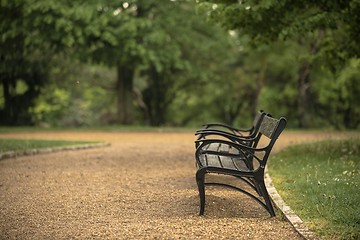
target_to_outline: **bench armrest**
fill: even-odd
[[[236,128],[232,126],[226,124],[220,123],[208,123],[203,125],[204,127],[204,129],[197,130],[199,131],[211,128],[212,127],[222,127],[227,129],[233,132],[234,133],[242,135],[240,134],[244,133],[251,132],[252,129],[242,129]]]
[[[229,137],[242,139],[244,138],[246,139],[254,137],[251,135],[241,135],[217,129],[204,129],[202,130],[197,130],[195,134],[196,135],[200,135],[198,139],[200,139],[205,136],[210,135],[218,135],[225,136],[225,135]]]
[[[196,150],[196,154],[197,153],[200,151],[203,146],[208,145],[212,143],[217,143],[226,144],[235,148],[239,150],[240,151],[254,152],[257,151],[264,151],[266,150],[266,146],[265,148],[257,148],[251,147],[242,143],[238,143],[221,139],[202,139],[194,141],[199,144],[199,145]],[[248,139],[244,139],[245,143],[247,141],[251,142],[252,141]],[[206,149],[205,151],[202,152],[206,152]],[[254,140],[253,138],[252,140]]]
[[[197,135],[198,135],[197,141],[200,141],[207,138],[204,137],[211,136],[220,136],[228,139],[234,142],[241,143],[248,141],[252,141],[254,140],[253,136],[240,136],[227,132],[219,130],[206,130],[202,131],[199,131],[194,134]]]

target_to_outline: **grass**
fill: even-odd
[[[286,203],[302,218],[306,225],[322,239],[360,239],[360,138],[355,139],[337,140],[330,140],[313,143],[294,146],[288,148],[275,155],[271,160],[269,167],[269,172],[276,187]]]
[[[96,142],[80,141],[73,141],[51,140],[31,140],[11,139],[0,139],[0,153],[1,153],[9,151],[13,151],[17,152],[22,151],[29,149],[35,149],[44,148],[57,147],[66,146],[79,145],[84,144],[95,143]]]

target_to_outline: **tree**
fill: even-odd
[[[4,100],[4,105],[1,111],[1,123],[12,124],[18,124],[26,122],[30,120],[26,113],[26,111],[31,104],[33,99],[39,94],[39,87],[43,85],[46,80],[46,64],[43,65],[41,60],[37,60],[37,57],[43,58],[40,56],[36,56],[36,52],[32,52],[33,56],[25,56],[26,46],[26,41],[25,36],[28,34],[23,27],[24,4],[16,1],[10,2],[5,2],[1,1],[1,7],[2,11],[0,17],[2,38],[1,39],[0,58],[1,62],[0,67],[0,75]],[[22,83],[22,89],[19,90],[20,83]]]
[[[153,29],[151,34],[144,36],[144,42],[146,47],[149,51],[149,57],[146,61],[142,72],[147,79],[147,87],[142,91],[146,108],[146,115],[152,125],[163,125],[169,120],[169,116],[173,117],[174,113],[169,113],[169,110],[178,96],[185,92],[196,94],[193,90],[197,85],[201,85],[205,75],[215,75],[214,68],[217,72],[222,66],[222,61],[227,58],[230,47],[229,38],[226,32],[216,26],[211,25],[205,21],[203,15],[195,13],[195,4],[192,2],[169,2],[158,4],[151,10]],[[184,119],[186,114],[186,107],[182,109]],[[216,65],[216,67],[210,68],[211,64]]]
[[[216,1],[201,1],[200,7],[207,9],[209,13],[210,18],[222,24],[225,28],[237,30],[240,35],[246,35],[250,37],[254,47],[264,44],[269,44],[275,42],[288,40],[295,41],[307,48],[306,53],[299,52],[299,62],[297,82],[298,92],[297,108],[300,127],[310,127],[310,115],[314,106],[312,97],[314,96],[313,81],[310,79],[313,68],[321,60],[323,65],[335,73],[341,72],[351,58],[359,58],[360,52],[360,48],[357,42],[360,36],[360,19],[357,13],[360,9],[360,2],[356,0],[343,1],[341,0],[328,2],[324,0],[318,1],[299,1],[295,2],[290,0],[280,1],[251,1],[220,0]]]
[[[194,12],[195,3],[186,1],[174,1],[134,0],[125,2],[121,5],[113,4],[102,8],[108,15],[108,23],[105,29],[112,34],[115,43],[103,44],[99,46],[90,47],[91,55],[94,60],[117,68],[118,76],[116,85],[118,100],[118,115],[120,123],[132,123],[134,118],[134,100],[137,100],[137,105],[141,107],[143,116],[150,125],[164,125],[167,120],[168,109],[180,91],[185,91],[202,79],[196,75],[201,75],[201,71],[209,71],[200,67],[199,62],[207,62],[212,58],[204,59],[204,55],[210,56],[209,51],[211,46],[216,45],[216,49],[223,49],[227,46],[220,47],[223,41],[218,42],[219,38],[227,39],[223,31],[210,25]],[[135,86],[139,78],[144,82],[141,87]]]
[[[169,122],[185,123],[194,115],[183,105],[183,110],[174,121],[174,113],[168,112],[177,108],[178,97],[189,96],[196,93],[194,89],[200,86],[211,78],[216,78],[222,62],[226,57],[229,46],[227,33],[217,27],[205,22],[203,17],[196,14],[194,10],[195,3],[191,1],[122,0],[118,1],[77,1],[73,2],[16,0],[0,2],[2,8],[0,29],[2,34],[0,51],[1,67],[1,87],[5,101],[0,102],[2,124],[29,124],[35,121],[42,122],[45,118],[52,122],[66,112],[69,104],[76,108],[78,102],[71,97],[84,93],[79,92],[80,86],[92,86],[82,83],[72,90],[74,82],[69,79],[82,73],[67,74],[75,68],[83,68],[77,60],[85,64],[100,64],[115,70],[117,77],[115,82],[103,80],[99,85],[111,87],[112,94],[116,95],[116,119],[118,123],[129,124],[135,121],[137,110],[142,109],[143,116],[151,125],[163,125]],[[61,69],[63,79],[53,73],[59,69],[59,60],[68,62]],[[48,117],[43,116],[42,111],[48,111]],[[83,121],[74,120],[74,124],[82,124]],[[54,103],[52,110],[48,103]],[[49,90],[54,91],[54,95],[49,94]],[[59,82],[49,84],[50,80]],[[140,109],[134,109],[135,104]],[[69,83],[64,78],[68,78]]]
[[[1,46],[0,51],[2,84],[4,99],[4,107],[1,112],[3,124],[29,124],[31,120],[29,110],[41,89],[47,81],[47,77],[51,61],[56,54],[65,52],[73,57],[77,57],[86,62],[90,62],[89,53],[93,55],[94,62],[105,63],[109,66],[117,66],[118,80],[116,88],[119,93],[118,104],[120,121],[124,123],[131,122],[132,100],[131,95],[134,66],[138,62],[139,52],[144,50],[135,42],[143,24],[136,21],[130,21],[137,9],[126,1],[63,1],[65,2],[41,0],[35,2],[30,0],[1,1]],[[22,92],[16,91],[16,87],[21,81],[25,84],[27,90]]]
[[[290,0],[278,1],[256,1],[250,0],[246,1],[228,0],[209,0],[200,2],[212,2],[211,5],[202,3],[204,7],[209,9],[211,17],[229,29],[238,29],[240,33],[247,34],[252,38],[255,44],[259,42],[265,43],[269,42],[318,31],[329,31],[327,37],[331,38],[337,44],[336,49],[334,45],[323,51],[337,58],[343,59],[342,55],[345,54],[345,57],[359,57],[360,52],[360,48],[357,42],[359,38],[360,30],[360,18],[357,13],[360,11],[360,2],[356,0],[338,0],[329,2],[325,0],[314,1],[308,0],[295,2]],[[340,31],[340,35],[333,34]],[[322,44],[329,45],[328,41]]]
[[[316,82],[315,89],[315,93],[318,95],[319,101],[315,103],[318,110],[318,114],[322,116],[324,120],[339,129],[357,129],[360,124],[360,84],[359,86],[360,78],[360,59],[351,59],[341,72],[335,75],[331,72],[327,71],[326,74],[322,73],[326,78],[321,78]]]
[[[45,85],[48,80],[49,69],[51,60],[57,53],[66,51],[77,45],[85,43],[85,36],[94,33],[88,29],[92,21],[96,16],[97,12],[95,7],[91,8],[92,1],[79,1],[71,2],[67,1],[63,2],[47,0],[32,1],[30,0],[16,0],[12,1],[1,1],[0,22],[0,31],[1,35],[0,44],[0,74],[4,100],[3,107],[0,111],[1,118],[1,124],[13,125],[26,124],[30,124],[32,120],[28,110],[33,106],[35,98],[40,94],[40,89]]]
[[[130,124],[134,121],[133,90],[133,83],[135,73],[144,56],[146,51],[141,44],[141,35],[145,34],[149,25],[146,19],[142,19],[142,13],[147,6],[138,6],[138,1],[134,0],[130,1],[103,1],[99,3],[98,10],[101,17],[97,19],[95,23],[97,31],[95,35],[87,39],[88,42],[85,57],[90,56],[93,62],[104,64],[110,67],[115,67],[117,74],[117,80],[114,87],[117,98],[117,122],[124,124]]]

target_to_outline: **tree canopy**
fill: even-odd
[[[70,49],[85,44],[85,39],[94,33],[89,28],[97,15],[96,8],[92,9],[89,5],[90,1],[50,1],[15,0],[13,1],[1,1],[0,22],[0,30],[1,34],[0,45],[0,72],[4,101],[4,106],[1,112],[2,117],[0,121],[6,124],[25,124],[32,121],[28,113],[29,108],[34,104],[34,100],[40,94],[40,90],[48,80],[49,65],[54,55],[61,53],[69,53]]]
[[[200,0],[196,1],[118,0],[61,1],[49,0],[6,0],[0,2],[0,92],[0,125],[52,125],[56,126],[106,124],[144,124],[157,126],[172,125],[178,126],[195,125],[210,121],[219,121],[238,125],[248,123],[257,109],[264,109],[274,114],[287,116],[291,127],[312,127],[327,126],[356,129],[360,124],[359,46],[356,41],[359,37],[359,1],[353,0],[320,1],[262,0]]]
[[[342,78],[349,67],[359,73],[359,67],[356,63],[360,56],[360,48],[358,42],[360,38],[360,19],[358,13],[360,9],[360,4],[359,0],[313,1],[309,0],[301,1],[281,0],[283,1],[272,0],[268,1],[248,0],[239,1],[235,0],[204,0],[199,2],[199,8],[206,12],[210,19],[221,24],[224,28],[237,31],[239,36],[246,36],[250,38],[250,45],[255,49],[264,46],[269,46],[283,42],[294,42],[298,47],[292,44],[292,49],[299,49],[296,53],[298,69],[296,84],[297,90],[297,102],[295,106],[300,127],[308,127],[313,126],[316,115],[321,115],[325,119],[331,119],[332,124],[342,118],[341,123],[348,128],[356,128],[360,112],[358,108],[353,105],[350,109],[348,104],[343,104],[346,100],[341,97],[345,94],[356,102],[360,101],[353,84],[355,80],[360,81],[357,77]],[[341,87],[333,82],[342,82],[346,87]],[[281,83],[285,85],[290,82],[289,78]],[[333,102],[330,100],[336,95],[337,101]],[[328,79],[323,81],[323,77]]]
[[[322,53],[327,55],[327,57],[345,60],[349,58],[360,58],[360,47],[357,40],[360,39],[360,3],[358,0],[337,0],[333,1],[321,0],[317,1],[307,0],[302,1],[282,0],[268,0],[264,1],[252,0],[244,0],[240,1],[234,0],[202,0],[202,7],[208,10],[211,18],[218,22],[227,29],[236,29],[240,31],[240,34],[248,34],[252,39],[254,44],[264,43],[268,43],[272,41],[283,40],[304,35],[314,34],[321,35],[321,43]]]

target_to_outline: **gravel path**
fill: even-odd
[[[225,189],[208,187],[205,216],[198,216],[198,193],[195,181],[194,136],[191,132],[172,133],[70,132],[13,133],[0,133],[0,138],[21,138],[79,140],[97,140],[111,142],[110,147],[72,151],[68,151],[0,160],[0,239],[7,239],[301,239],[291,225],[279,217],[269,218],[268,213],[251,199],[240,193]],[[289,132],[284,134],[276,146],[278,150],[292,142],[334,136],[331,134],[322,134]]]

